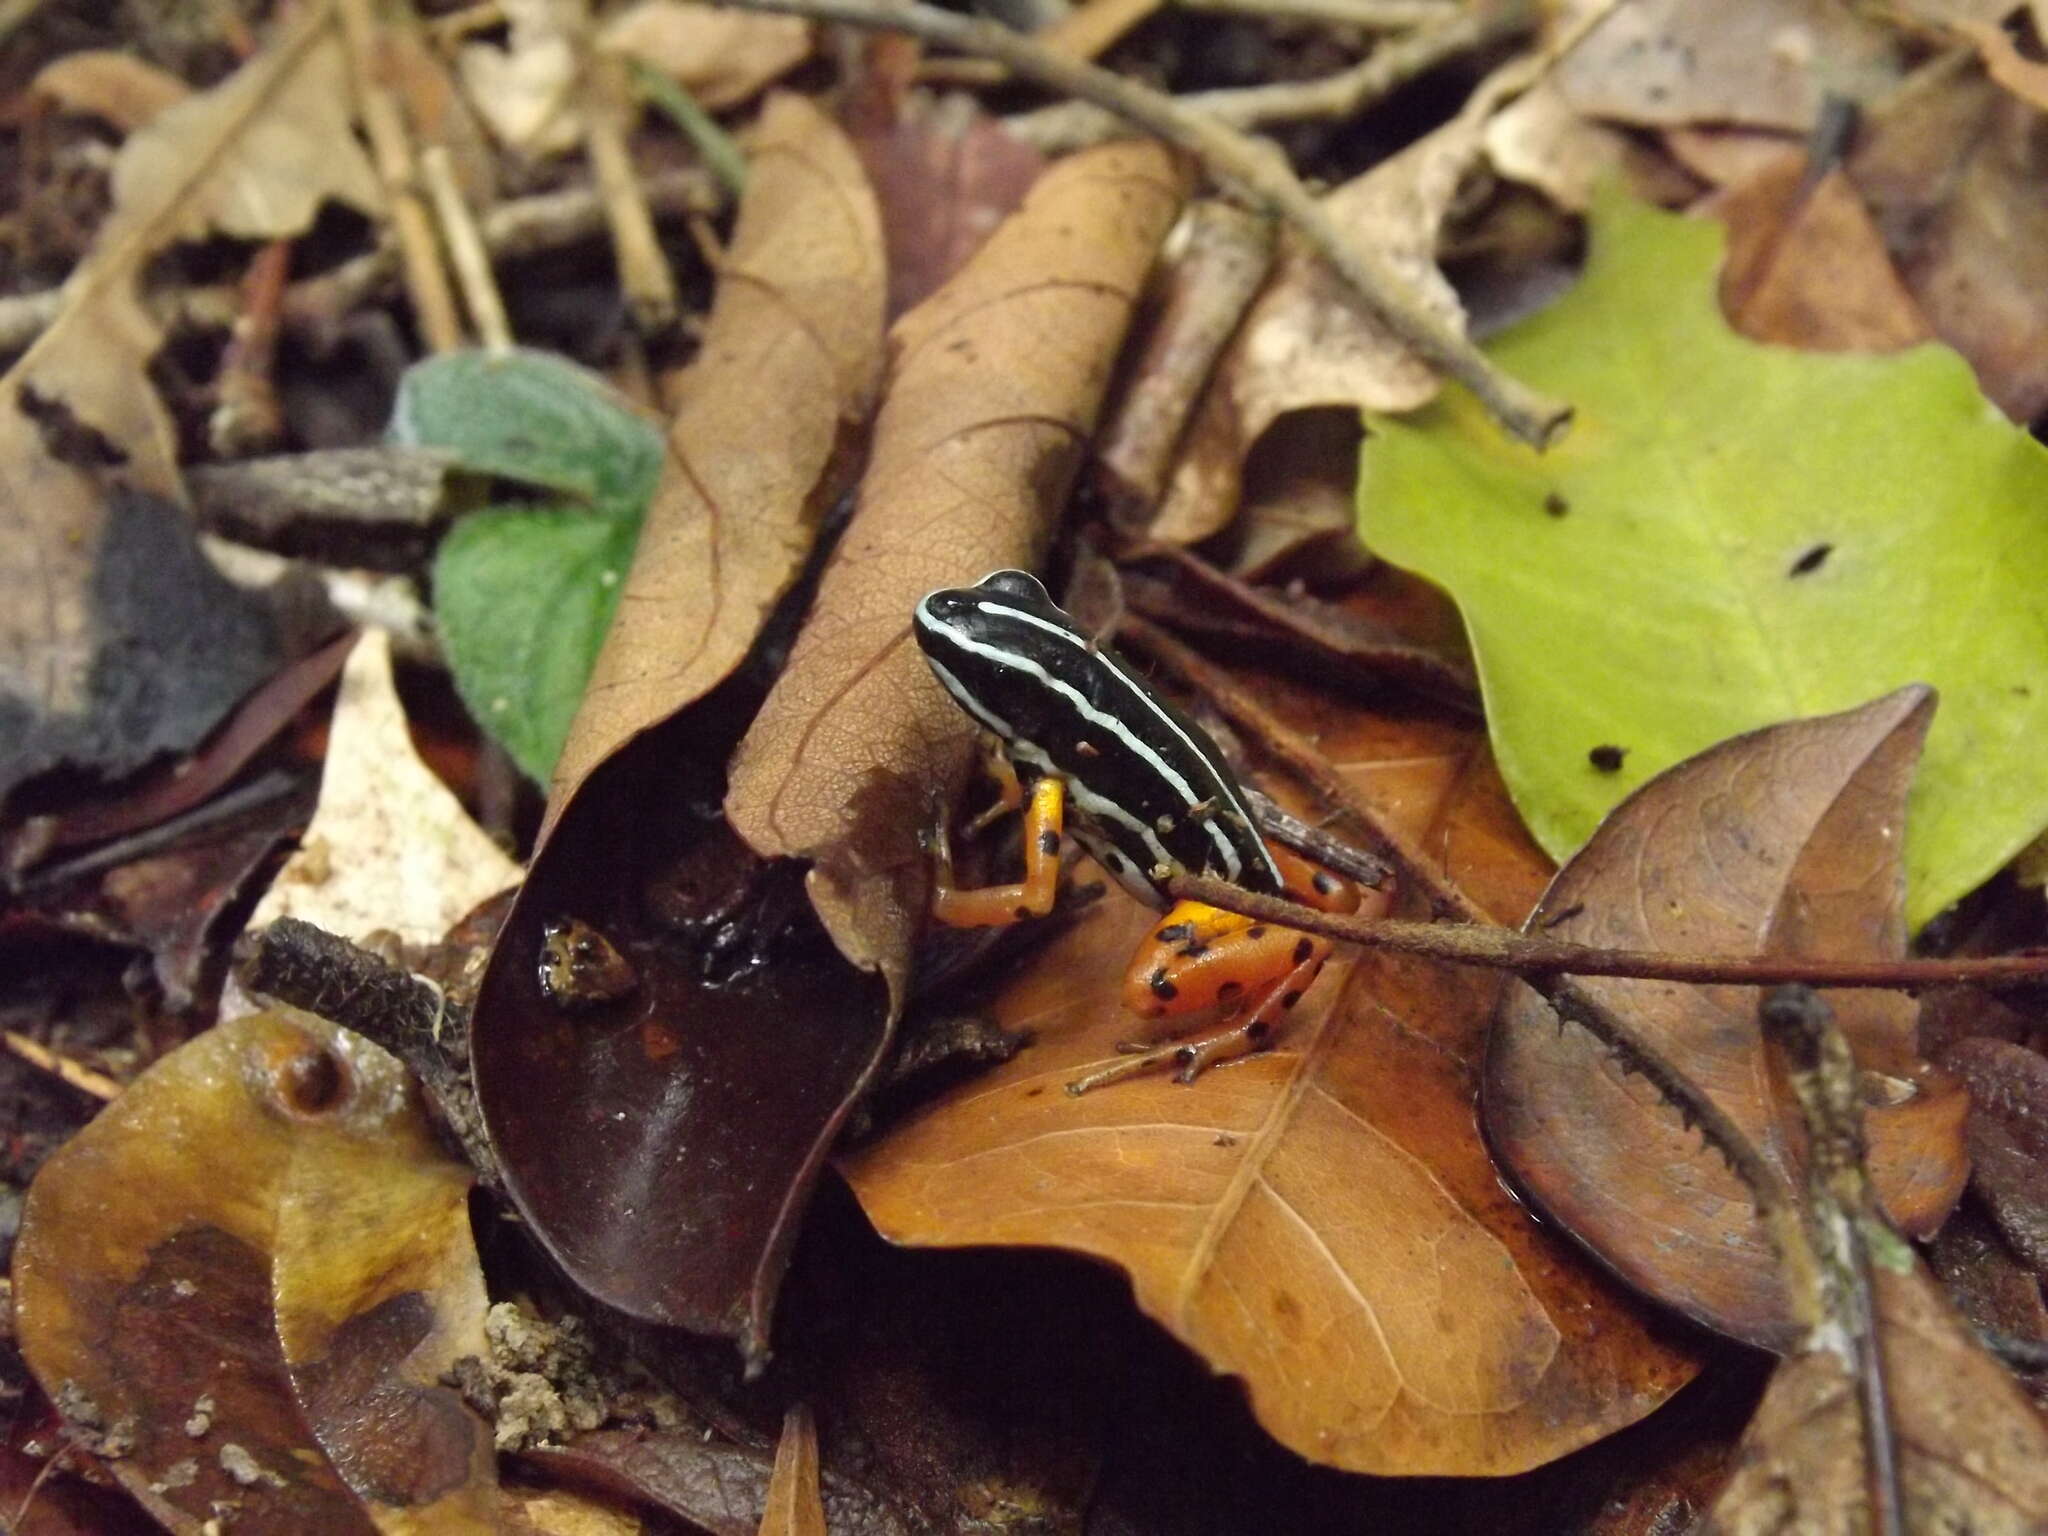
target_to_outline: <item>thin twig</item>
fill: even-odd
[[[1205,115],[1189,111],[1168,96],[1093,65],[1062,56],[1007,28],[910,0],[714,0],[721,6],[898,30],[975,55],[993,57],[1045,87],[1104,105],[1169,143],[1194,155],[1215,178],[1254,204],[1291,223],[1377,319],[1417,353],[1467,386],[1502,427],[1534,446],[1548,446],[1568,423],[1571,407],[1539,393],[1499,369],[1474,344],[1424,301],[1383,253],[1350,242],[1277,151]]]
[[[590,239],[605,229],[602,201],[595,187],[586,184],[515,199],[487,211],[478,222],[484,246],[494,261],[514,259]],[[393,290],[398,281],[400,263],[395,241],[388,240],[377,249],[346,261],[327,273],[291,284],[285,292],[283,321],[289,331],[317,336],[330,332],[343,316]],[[152,313],[164,327],[175,332],[230,329],[239,313],[240,299],[233,287],[210,286],[156,291],[147,298]],[[725,201],[715,180],[701,167],[689,166],[656,173],[645,180],[642,190],[657,218],[679,218],[716,212]],[[60,287],[0,298],[0,354],[26,349],[62,313],[67,293]]]
[[[457,181],[447,147],[437,144],[421,149],[420,168],[464,302],[480,343],[485,347],[503,350],[513,346],[513,333],[478,225]]]
[[[1170,884],[1171,894],[1337,940],[1454,963],[1506,970],[1528,977],[1562,974],[1689,983],[1766,986],[1800,982],[1820,989],[1875,989],[1912,991],[1943,985],[2015,986],[2048,980],[2048,953],[1959,958],[1861,961],[1750,955],[1691,955],[1586,945],[1481,923],[1403,921],[1321,912],[1283,898],[1245,891],[1224,881],[1179,875]]]
[[[38,1069],[56,1077],[68,1085],[104,1102],[111,1102],[123,1093],[122,1085],[113,1079],[58,1053],[29,1037],[13,1030],[0,1031],[0,1039],[10,1052]]]
[[[1454,14],[1443,23],[1382,44],[1356,65],[1321,79],[1206,91],[1170,98],[1179,108],[1247,133],[1272,124],[1310,120],[1347,120],[1452,59],[1528,32],[1535,18],[1522,4],[1480,5]],[[1070,151],[1121,133],[1116,107],[1091,100],[1065,103],[1005,119],[1005,128],[1046,153]]]
[[[377,21],[367,0],[338,0],[358,104],[390,208],[391,219],[421,336],[431,351],[447,351],[462,346],[463,335],[448,274],[442,265],[431,219],[418,185],[410,138],[400,106],[382,81],[375,62]]]
[[[1433,913],[1475,924],[1491,923],[1488,915],[1400,830],[1371,813],[1321,752],[1264,705],[1253,692],[1159,626],[1128,611],[1119,618],[1117,631],[1203,696],[1255,742],[1260,752],[1279,762],[1313,792],[1329,813],[1331,823],[1392,863],[1407,889],[1426,898]]]
[[[209,444],[217,455],[226,458],[244,457],[273,447],[283,436],[283,417],[274,379],[274,364],[293,245],[286,239],[264,244],[252,258],[241,283],[242,305],[216,373],[215,406],[208,419]]]
[[[689,141],[705,165],[736,198],[744,193],[747,174],[746,158],[735,141],[678,81],[638,60],[630,61],[633,83],[640,96],[661,111]]]
[[[584,96],[585,146],[598,185],[611,235],[618,275],[634,325],[643,334],[658,333],[674,325],[680,306],[674,275],[661,245],[632,161],[626,133],[632,90],[623,60],[594,54],[587,67]]]

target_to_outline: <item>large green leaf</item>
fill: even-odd
[[[1849,708],[1913,680],[1935,684],[1942,702],[1908,808],[1909,915],[1917,925],[1991,874],[2048,821],[2048,452],[1986,403],[1960,357],[1937,345],[1886,356],[1809,354],[1753,343],[1730,332],[1715,306],[1719,226],[1664,214],[1609,193],[1595,209],[1587,271],[1569,295],[1489,348],[1504,369],[1579,408],[1567,441],[1541,456],[1506,439],[1459,389],[1405,418],[1370,418],[1360,483],[1361,533],[1373,550],[1442,584],[1461,606],[1476,650],[1500,766],[1535,836],[1562,860],[1635,785],[1719,740],[1768,723]]]
[[[578,507],[507,502],[464,519],[444,538],[435,563],[433,606],[457,689],[481,726],[503,745],[523,771],[545,783],[556,761],[610,622],[665,452],[661,433],[595,375],[548,354],[516,351],[449,353],[414,365],[401,382],[390,434],[397,441],[451,450],[465,470],[574,497]]]

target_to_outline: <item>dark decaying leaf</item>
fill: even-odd
[[[9,614],[0,638],[0,798],[30,777],[67,763],[113,778],[143,766],[158,754],[192,748],[238,700],[277,669],[282,648],[264,602],[227,582],[201,555],[189,519],[175,503],[139,491],[117,488],[106,495],[103,526],[93,549],[91,569],[75,592],[58,590],[42,567],[9,568],[0,604]]]
[[[881,969],[900,1008],[913,940],[924,921],[928,877],[921,836],[964,778],[974,726],[939,688],[910,639],[909,618],[916,601],[933,588],[972,582],[996,567],[1034,567],[1049,542],[1147,274],[1185,193],[1185,175],[1162,145],[1133,141],[1061,160],[957,277],[892,328],[892,374],[857,510],[824,576],[816,603],[786,667],[734,759],[727,814],[747,843],[763,856],[811,861],[810,897],[841,951],[864,969]]]
[[[148,1511],[172,1530],[194,1535],[213,1518],[297,1533],[363,1532],[408,1519],[435,1531],[490,1530],[496,1490],[489,1431],[439,1379],[462,1356],[483,1351],[484,1291],[468,1229],[468,1172],[439,1152],[402,1065],[383,1051],[309,1014],[279,1009],[219,1026],[163,1059],[46,1164],[30,1191],[14,1268],[20,1346],[46,1391]]]
[[[2037,1277],[2048,1276],[2048,1061],[2037,1052],[2007,1041],[1979,1038],[1957,1042],[1941,1059],[1968,1084],[1972,1102],[1967,1133],[1972,1160],[1972,1188],[1982,1199],[2006,1244]]]
[[[583,1290],[637,1317],[740,1338],[751,1352],[763,1351],[772,1301],[816,1166],[885,1037],[887,1006],[881,982],[854,971],[818,933],[794,870],[766,865],[735,839],[716,814],[720,782],[703,757],[732,735],[708,704],[649,732],[593,772],[559,818],[499,936],[477,997],[471,1039],[478,1093],[507,1182],[533,1232]],[[631,982],[544,990],[540,978],[550,926],[566,924],[625,959]]]
[[[1843,714],[1789,723],[1734,738],[1658,776],[1621,805],[1551,885],[1529,922],[1530,931],[1616,948],[1881,960],[1904,954],[1902,847],[1904,798],[1935,701],[1927,688],[1910,687]],[[1489,1136],[1514,1178],[1561,1224],[1631,1282],[1709,1326],[1761,1344],[1790,1345],[1790,1314],[1775,1260],[1741,1183],[1649,1089],[1617,1069],[1582,1030],[1560,1029],[1548,1005],[1519,983],[1506,995],[1486,1063],[1485,1110]],[[1906,1232],[1931,1233],[1959,1194],[1967,1163],[1961,1143],[1961,1099],[1953,1079],[1926,1068],[1914,1051],[1915,1006],[1899,993],[1846,992],[1829,1000],[1869,1079],[1873,1178],[1889,1215]],[[1797,1174],[1802,1145],[1757,1033],[1755,989],[1589,979],[1582,984],[1686,1070],[1780,1167]]]
[[[705,699],[737,667],[800,568],[879,369],[882,280],[878,217],[850,147],[812,105],[790,96],[772,104],[702,353],[688,377],[621,606],[563,750],[539,849],[479,988],[471,1030],[478,1094],[509,1188],[534,1234],[584,1290],[638,1317],[741,1338],[751,1354],[764,1351],[771,1302],[819,1160],[886,1039],[886,1000],[819,941],[793,872],[767,869],[717,819],[724,760],[753,699],[740,684]],[[624,967],[583,964],[562,944],[622,956]]]

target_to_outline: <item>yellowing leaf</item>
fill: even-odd
[[[1776,721],[1843,710],[1914,681],[1936,685],[1942,704],[1908,808],[1908,918],[1917,925],[1990,875],[2048,821],[2048,652],[2048,543],[2039,534],[2048,494],[2048,451],[1997,415],[1954,352],[1931,345],[1884,357],[1797,354],[1734,336],[1713,307],[1720,230],[1605,196],[1596,204],[1593,252],[1578,288],[1490,349],[1501,366],[1577,404],[1577,423],[1565,443],[1542,456],[1506,442],[1459,390],[1408,418],[1373,419],[1360,477],[1361,534],[1375,551],[1438,581],[1456,597],[1472,636],[1502,770],[1537,839],[1562,858],[1637,784],[1717,741]]]
[[[479,1533],[494,1529],[495,1473],[490,1432],[440,1378],[464,1356],[485,1354],[483,1283],[468,1229],[469,1171],[441,1153],[404,1066],[378,1047],[313,1015],[283,1008],[218,1026],[167,1056],[44,1165],[28,1195],[14,1265],[18,1335],[27,1363],[72,1420],[129,1446],[111,1468],[162,1525],[186,1533],[229,1510],[247,1530]]]

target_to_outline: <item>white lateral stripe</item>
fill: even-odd
[[[1029,657],[972,639],[956,631],[948,634],[950,641],[969,653],[1027,673],[1066,699],[1090,722],[1113,733],[1174,789],[1186,806],[1192,807],[1199,800],[1189,783],[1120,719],[1095,709],[1075,687],[1053,676]],[[1241,860],[1234,847],[1213,823],[1203,824],[1223,855],[1232,880],[1241,873]],[[1147,838],[1148,847],[1163,849],[1152,832],[1121,806],[1117,817]],[[983,610],[1014,614],[1014,610],[981,603]],[[1042,621],[1025,615],[1028,621],[1050,629]],[[1112,803],[1095,796],[1102,805]]]
[[[1209,757],[1172,718],[1162,710],[1147,688],[1127,672],[1109,651],[1092,647],[1092,653],[1147,711],[1185,745],[1192,755],[1208,764]],[[1086,639],[1074,631],[1008,605],[978,599],[977,605],[983,612],[1015,618],[1087,651],[1091,649]],[[1278,868],[1256,834],[1257,823],[1241,798],[1232,775],[1211,763],[1211,772],[1226,797],[1251,830],[1276,884],[1285,885]],[[1230,866],[1230,879],[1238,879],[1242,867],[1234,846],[1220,828],[1209,822],[1205,827]],[[1168,773],[1191,807],[1199,801],[1183,780]]]
[[[927,655],[927,660],[944,687],[973,717],[1004,740],[1011,754],[1038,768],[1041,773],[1063,780],[1078,808],[1099,819],[1106,818],[1128,828],[1139,837],[1158,863],[1170,866],[1175,863],[1151,829],[1119,805],[1096,794],[1082,782],[1060,771],[1040,747],[1015,733],[1011,726],[985,707],[949,669]],[[959,640],[955,632],[941,629],[948,639]]]
[[[981,724],[1008,742],[1015,739],[1015,733],[1007,723],[986,708],[948,668],[927,654],[927,662],[943,686],[966,711]]]

